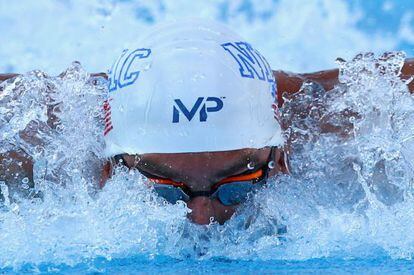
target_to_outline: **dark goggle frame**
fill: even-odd
[[[256,171],[226,178],[213,185],[209,191],[192,191],[184,183],[178,182],[165,178],[156,177],[143,171],[140,171],[148,180],[155,184],[153,186],[157,193],[169,202],[175,204],[178,200],[182,200],[186,202],[195,197],[202,196],[220,199],[219,200],[225,205],[235,205],[244,202],[252,191],[258,187],[264,185],[268,177],[269,168],[269,163],[274,162],[273,159],[276,147],[272,147],[270,154],[265,166]],[[113,157],[116,164],[122,164],[130,169],[122,155],[117,155]]]

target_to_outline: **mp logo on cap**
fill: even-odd
[[[223,98],[213,97],[207,97],[206,99],[203,97],[199,97],[191,108],[187,108],[183,102],[179,99],[174,100],[175,103],[173,107],[173,123],[180,123],[180,113],[184,115],[189,122],[193,119],[197,112],[199,113],[199,122],[206,122],[208,117],[208,113],[216,112],[221,111],[224,105],[223,101],[224,97]],[[207,106],[207,104],[210,105],[211,106]],[[208,104],[211,102],[212,104]]]

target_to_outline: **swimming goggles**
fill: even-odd
[[[165,178],[156,177],[143,171],[139,171],[152,183],[156,193],[170,203],[174,204],[179,200],[187,202],[193,198],[200,196],[203,196],[218,199],[223,205],[230,206],[240,204],[246,201],[251,194],[265,184],[268,177],[268,171],[274,167],[274,149],[277,147],[272,147],[268,160],[264,166],[257,170],[252,172],[248,172],[238,175],[226,178],[213,185],[209,191],[191,191],[184,183],[178,182]],[[129,168],[121,154],[114,157],[116,163],[121,163]]]

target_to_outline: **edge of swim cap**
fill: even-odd
[[[128,154],[132,155],[137,154],[143,154],[158,153],[163,154],[186,153],[191,153],[214,152],[222,152],[238,150],[245,149],[259,149],[267,147],[272,147],[274,146],[279,147],[283,147],[285,142],[282,134],[282,130],[279,125],[278,130],[276,127],[274,135],[262,144],[251,144],[243,146],[237,146],[217,147],[209,149],[200,150],[195,148],[191,150],[191,149],[178,148],[176,147],[172,148],[172,147],[156,150],[157,149],[151,150],[128,149],[113,143],[109,146],[105,146],[104,157],[112,157],[116,155],[123,154]]]

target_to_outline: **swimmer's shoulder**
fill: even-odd
[[[281,105],[283,103],[283,99],[282,95],[285,93],[289,94],[293,94],[299,91],[303,84],[304,83],[309,81],[319,83],[326,91],[333,89],[338,82],[339,70],[337,69],[328,70],[320,71],[312,73],[296,73],[285,71],[279,70],[273,71],[277,84],[278,97],[278,101]]]
[[[3,82],[4,81],[18,76],[20,74],[12,74],[8,73],[10,74],[0,74],[0,82]]]
[[[277,89],[280,97],[283,93],[293,94],[299,91],[304,82],[310,81],[315,82],[319,84],[327,91],[332,90],[335,85],[339,83],[338,76],[339,78],[339,69],[333,69],[329,70],[325,70],[311,73],[296,73],[280,70],[274,70],[273,73],[276,79],[277,83]],[[411,79],[414,75],[414,58],[407,58],[401,70],[401,78],[406,80]],[[411,81],[408,85],[409,90],[414,93],[414,81]]]
[[[91,77],[101,77],[107,79],[108,79],[108,75],[106,73],[102,72],[98,73],[93,73],[92,72]]]

